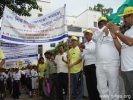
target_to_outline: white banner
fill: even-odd
[[[21,60],[24,59],[37,59],[38,57],[38,50],[36,45],[27,45],[15,44],[2,42],[0,44],[0,48],[1,48],[6,58],[6,62],[15,61]]]
[[[3,41],[6,41],[11,43],[24,44],[36,45],[43,44],[48,42],[61,41],[68,36],[67,31],[66,21],[66,17],[65,8],[67,7],[64,6],[53,12],[45,16],[42,16],[32,20],[25,20],[23,19],[11,10],[9,8],[5,7],[3,17],[1,29],[1,37]]]

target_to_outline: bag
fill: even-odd
[[[49,95],[50,93],[50,83],[49,82],[45,83],[47,84],[47,91]]]

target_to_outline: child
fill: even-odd
[[[32,78],[32,92],[33,96],[36,95],[35,90],[37,89],[36,85],[38,77],[37,68],[37,66],[34,66],[34,68],[31,72]]]
[[[19,90],[20,80],[21,76],[18,68],[16,68],[14,73],[13,76],[13,95],[14,99],[19,99]]]
[[[29,95],[30,99],[32,96],[32,92],[31,94],[32,88],[32,75],[31,74],[32,66],[29,66],[29,70],[28,68],[29,73],[27,74],[28,78],[28,85]]]
[[[3,68],[1,69],[0,70],[0,96],[2,100],[4,100],[4,96],[5,90],[4,80],[6,79],[6,75]]]

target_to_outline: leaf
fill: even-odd
[[[39,7],[36,0],[0,0],[0,10],[1,8],[0,13],[0,20],[1,18],[2,17],[5,5],[15,12],[16,13],[21,16],[30,16],[31,15],[30,12],[32,9],[36,9],[40,11],[42,11],[42,8]]]

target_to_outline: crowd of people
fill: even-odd
[[[78,44],[78,39],[76,36],[72,36],[71,41],[69,44],[69,51],[68,53],[64,51],[65,46],[61,45],[58,46],[58,54],[56,55],[53,53],[47,52],[44,54],[46,59],[45,61],[43,57],[40,57],[38,65],[33,66],[29,65],[24,69],[20,70],[18,68],[5,72],[4,69],[0,69],[0,95],[3,100],[5,89],[4,85],[8,88],[14,99],[18,99],[20,94],[20,86],[25,86],[27,90],[27,94],[29,94],[29,97],[34,97],[34,94],[39,95],[43,97],[47,97],[51,100],[57,99],[58,100],[68,100],[68,68],[70,71],[70,95],[71,99],[77,98],[77,100],[83,100],[83,72],[86,78],[86,82],[89,98],[91,100],[119,100],[121,97],[119,89],[120,82],[119,81],[119,77],[122,76],[124,83],[125,92],[124,97],[125,100],[133,100],[133,60],[133,52],[132,54],[133,48],[133,7],[127,7],[122,15],[124,20],[125,26],[130,27],[123,35],[119,30],[119,27],[111,22],[107,22],[107,18],[102,16],[98,20],[98,24],[99,30],[95,32],[88,30],[84,32],[87,42]],[[0,49],[0,57],[1,61],[0,66],[1,68],[5,61],[4,55]],[[7,81],[7,84],[4,82]],[[47,86],[47,89],[44,88]]]

